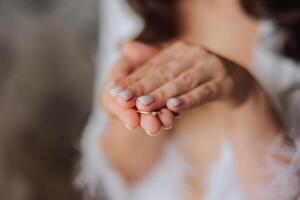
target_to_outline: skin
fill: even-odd
[[[102,100],[103,105],[112,116],[112,120],[101,141],[103,149],[111,159],[113,165],[129,183],[134,184],[146,175],[158,161],[167,141],[175,137],[181,142],[177,149],[184,155],[186,162],[195,168],[198,174],[185,174],[186,187],[188,191],[186,199],[195,199],[206,191],[202,181],[219,155],[221,145],[226,137],[231,143],[235,153],[237,170],[241,183],[246,191],[250,191],[257,186],[266,182],[268,178],[259,176],[259,172],[266,170],[265,156],[269,147],[278,135],[282,127],[271,108],[263,91],[248,72],[256,36],[256,30],[257,24],[245,15],[233,0],[222,0],[213,1],[195,0],[193,1],[180,1],[179,8],[179,22],[182,26],[182,33],[175,43],[161,49],[134,42],[126,43],[123,49],[124,55],[116,65],[109,80],[114,82],[114,86],[110,85],[103,93]],[[120,85],[133,93],[133,97],[126,101],[118,95],[113,97],[110,92],[115,85]],[[138,103],[137,97],[150,94],[156,98],[152,105],[145,106]],[[148,111],[162,109],[162,114],[156,117],[136,113],[136,108]],[[172,130],[160,131],[161,127],[171,127],[175,121],[174,112],[183,113]],[[168,105],[168,99],[175,96],[183,102],[178,106],[174,107]],[[152,135],[161,134],[156,138],[144,136],[143,130]],[[124,128],[124,122],[128,128],[143,128],[132,131]],[[282,159],[277,159],[281,162],[287,162]]]
[[[171,111],[175,113],[181,113],[200,106],[212,101],[221,100],[234,104],[240,103],[255,91],[255,81],[247,71],[227,60],[219,56],[214,55],[201,47],[193,46],[187,44],[183,42],[177,42],[167,48],[145,65],[139,69],[146,73],[135,72],[130,75],[124,80],[118,82],[118,87],[126,88],[126,92],[130,92],[132,96],[130,99],[122,97],[122,91],[116,98],[117,103],[124,108],[136,108],[145,111],[152,111],[159,110],[166,106]],[[148,105],[144,105],[136,98],[148,93],[147,97],[153,97],[153,102]],[[149,127],[148,131],[155,134],[159,131],[160,126],[159,122],[156,124],[152,122],[152,127]],[[246,92],[236,95],[235,91],[237,83],[244,84],[243,88]],[[181,104],[175,105],[171,103],[174,97]],[[145,123],[141,117],[140,125],[151,123],[150,120]],[[171,118],[162,113],[162,117],[166,119]],[[133,120],[130,124],[138,123]],[[144,76],[147,72],[152,74]]]
[[[238,6],[237,2],[232,0],[207,2],[199,1],[179,1],[179,21],[182,32],[180,38],[181,42],[175,43],[155,57],[142,68],[147,69],[138,71],[117,84],[136,94],[133,94],[137,97],[146,94],[154,97],[156,101],[149,106],[143,106],[137,102],[135,98],[128,101],[121,98],[117,98],[118,103],[125,108],[131,108],[136,106],[139,109],[147,111],[159,109],[166,106],[172,111],[181,112],[198,107],[207,101],[192,97],[199,96],[199,91],[205,100],[204,90],[211,92],[212,88],[218,87],[218,84],[225,87],[211,93],[224,93],[232,88],[222,80],[208,83],[210,86],[203,86],[202,92],[193,87],[189,88],[185,87],[191,80],[195,82],[196,78],[190,77],[187,73],[181,73],[182,77],[178,77],[177,86],[170,82],[167,87],[162,81],[157,80],[159,75],[165,75],[159,77],[163,80],[173,80],[176,74],[173,65],[178,66],[185,67],[185,72],[189,70],[190,74],[197,74],[197,70],[205,71],[215,79],[230,79],[235,79],[235,77],[230,77],[225,74],[228,67],[226,61],[222,60],[219,62],[217,57],[214,63],[205,63],[211,60],[206,58],[215,56],[207,52],[208,50],[235,63],[239,66],[247,68],[251,63],[252,52],[256,34],[256,22],[245,16],[243,12]],[[146,117],[148,121],[144,123],[142,118],[140,124],[154,124],[145,131],[155,135],[164,125],[154,118]],[[178,97],[184,102],[178,107],[173,107],[166,101],[172,97]],[[189,55],[185,52],[193,52],[194,57],[185,57],[175,60],[174,55]],[[134,117],[129,123],[131,128],[136,128],[138,123]],[[168,91],[172,91],[172,87],[176,87],[176,91],[166,96],[162,96]],[[193,71],[189,69],[200,62],[203,64]],[[221,96],[208,98],[208,102],[223,97]],[[147,72],[153,75],[143,78]],[[163,88],[155,87],[154,82],[159,86],[166,86]],[[220,26],[227,31],[219,31]],[[218,68],[213,72],[212,65]],[[187,103],[190,99],[194,99],[196,101]],[[176,93],[181,92],[181,96],[176,96]],[[196,81],[193,85],[199,86]],[[201,77],[204,80],[209,77]],[[240,33],[243,29],[243,34]],[[235,75],[240,77],[240,74]]]

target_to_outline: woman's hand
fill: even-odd
[[[127,77],[117,82],[118,86],[114,87],[113,91],[119,88],[123,88],[122,92],[118,92],[116,102],[125,109],[134,109],[135,107],[139,110],[148,111],[155,111],[163,109],[162,113],[164,121],[169,122],[174,122],[174,116],[170,115],[169,111],[176,113],[181,113],[215,100],[223,100],[235,104],[245,101],[255,89],[256,83],[250,74],[244,69],[223,58],[212,53],[200,47],[194,46],[182,42],[178,42],[163,50],[155,56],[148,62]],[[165,125],[159,117],[154,117],[150,115],[141,115],[140,124],[148,133],[155,134],[159,131],[160,127]]]
[[[101,96],[101,100],[102,106],[106,111],[106,112],[124,122],[126,127],[132,129],[139,127],[140,119],[139,115],[134,108],[125,108],[117,104],[115,100],[116,96],[120,92],[125,89],[118,87],[114,87],[115,83],[126,78],[130,74],[136,70],[142,65],[146,62],[157,53],[158,53],[159,49],[155,48],[155,47],[136,42],[128,42],[123,45],[123,55],[116,63],[113,67],[111,72],[108,78],[108,82]]]

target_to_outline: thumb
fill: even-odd
[[[143,64],[146,62],[159,52],[160,50],[157,46],[146,44],[141,42],[133,41],[128,41],[124,43],[122,48],[123,54],[123,55],[128,61],[131,65],[135,66]]]
[[[137,66],[141,66],[154,56],[156,54],[161,50],[157,47],[143,43],[134,41],[128,41],[123,44],[122,49],[122,57],[115,63],[109,76],[109,80],[112,81],[116,81],[128,75],[133,72],[136,68]]]

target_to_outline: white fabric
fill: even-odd
[[[243,200],[245,199],[241,189],[240,189],[235,172],[233,151],[229,143],[225,141],[222,148],[220,154],[220,158],[216,162],[212,169],[210,174],[208,177],[207,182],[208,190],[206,194],[203,199],[206,200]]]
[[[268,94],[275,108],[288,127],[288,135],[293,141],[295,147],[289,148],[283,148],[280,141],[272,147],[270,156],[273,154],[279,154],[283,155],[290,160],[290,164],[287,166],[281,166],[275,163],[270,159],[268,160],[270,172],[273,178],[273,182],[261,192],[270,199],[287,200],[298,198],[296,199],[300,199],[300,180],[299,176],[300,170],[300,126],[299,122],[300,116],[300,63],[295,62],[279,54],[280,47],[284,34],[279,32],[275,25],[267,21],[262,23],[259,34],[260,36],[256,50],[253,63],[253,73]]]
[[[106,120],[105,116],[99,108],[97,96],[100,90],[102,81],[114,61],[118,58],[119,52],[119,45],[123,39],[131,38],[141,27],[141,23],[128,9],[123,0],[100,0],[101,19],[100,34],[100,46],[98,60],[99,65],[98,70],[98,80],[95,89],[94,111],[84,132],[82,143],[82,149],[81,172],[76,182],[83,188],[88,188],[91,193],[96,197],[101,194],[100,188],[102,187],[109,200],[179,200],[183,199],[181,195],[183,194],[181,176],[186,169],[183,159],[176,150],[176,141],[171,141],[166,147],[160,162],[154,168],[149,175],[142,180],[139,184],[130,187],[123,181],[119,175],[109,164],[102,153],[99,144],[101,133],[105,126]],[[298,80],[298,71],[292,67],[288,70],[282,69],[282,65],[294,66],[295,64],[277,57],[262,44],[258,49],[255,58],[255,68],[254,72],[273,100],[279,110],[282,110],[280,99],[281,92],[294,84],[295,80]],[[234,157],[230,145],[224,142],[220,157],[215,164],[207,180],[208,190],[204,200],[244,200],[243,194],[239,187],[235,177],[234,162]],[[275,64],[280,72],[271,70]],[[263,33],[267,32],[262,29]]]
[[[286,58],[275,51],[280,47],[280,43],[282,40],[282,33],[277,33],[276,27],[272,23],[268,22],[262,22],[260,30],[260,36],[258,44],[256,50],[253,65],[253,73],[264,88],[276,107],[277,111],[286,119],[286,110],[284,107],[284,101],[283,97],[287,96],[287,92],[295,86],[300,84],[300,64],[295,62],[290,59]]]

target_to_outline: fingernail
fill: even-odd
[[[153,137],[158,136],[158,133],[155,134],[150,132],[151,131],[145,130],[146,134],[149,136]]]
[[[126,90],[124,91],[120,93],[119,93],[118,97],[119,95],[123,100],[127,101],[133,98],[134,95],[133,92],[129,91],[130,90]]]
[[[167,103],[169,103],[167,104],[171,106],[174,107],[178,106],[182,104],[182,101],[180,99],[176,98],[172,98],[170,99],[169,99]]]
[[[130,130],[135,130],[137,128],[134,128],[125,123],[125,127]]]
[[[144,106],[146,106],[154,102],[154,98],[151,96],[142,96],[140,97],[136,100]]]
[[[179,114],[175,116],[175,119],[180,119],[181,117],[181,115]]]
[[[171,130],[174,126],[173,125],[169,127],[163,127],[164,130]]]
[[[120,86],[118,86],[114,87],[111,91],[110,89],[110,94],[114,96],[116,96],[120,93],[125,90],[124,88]]]

